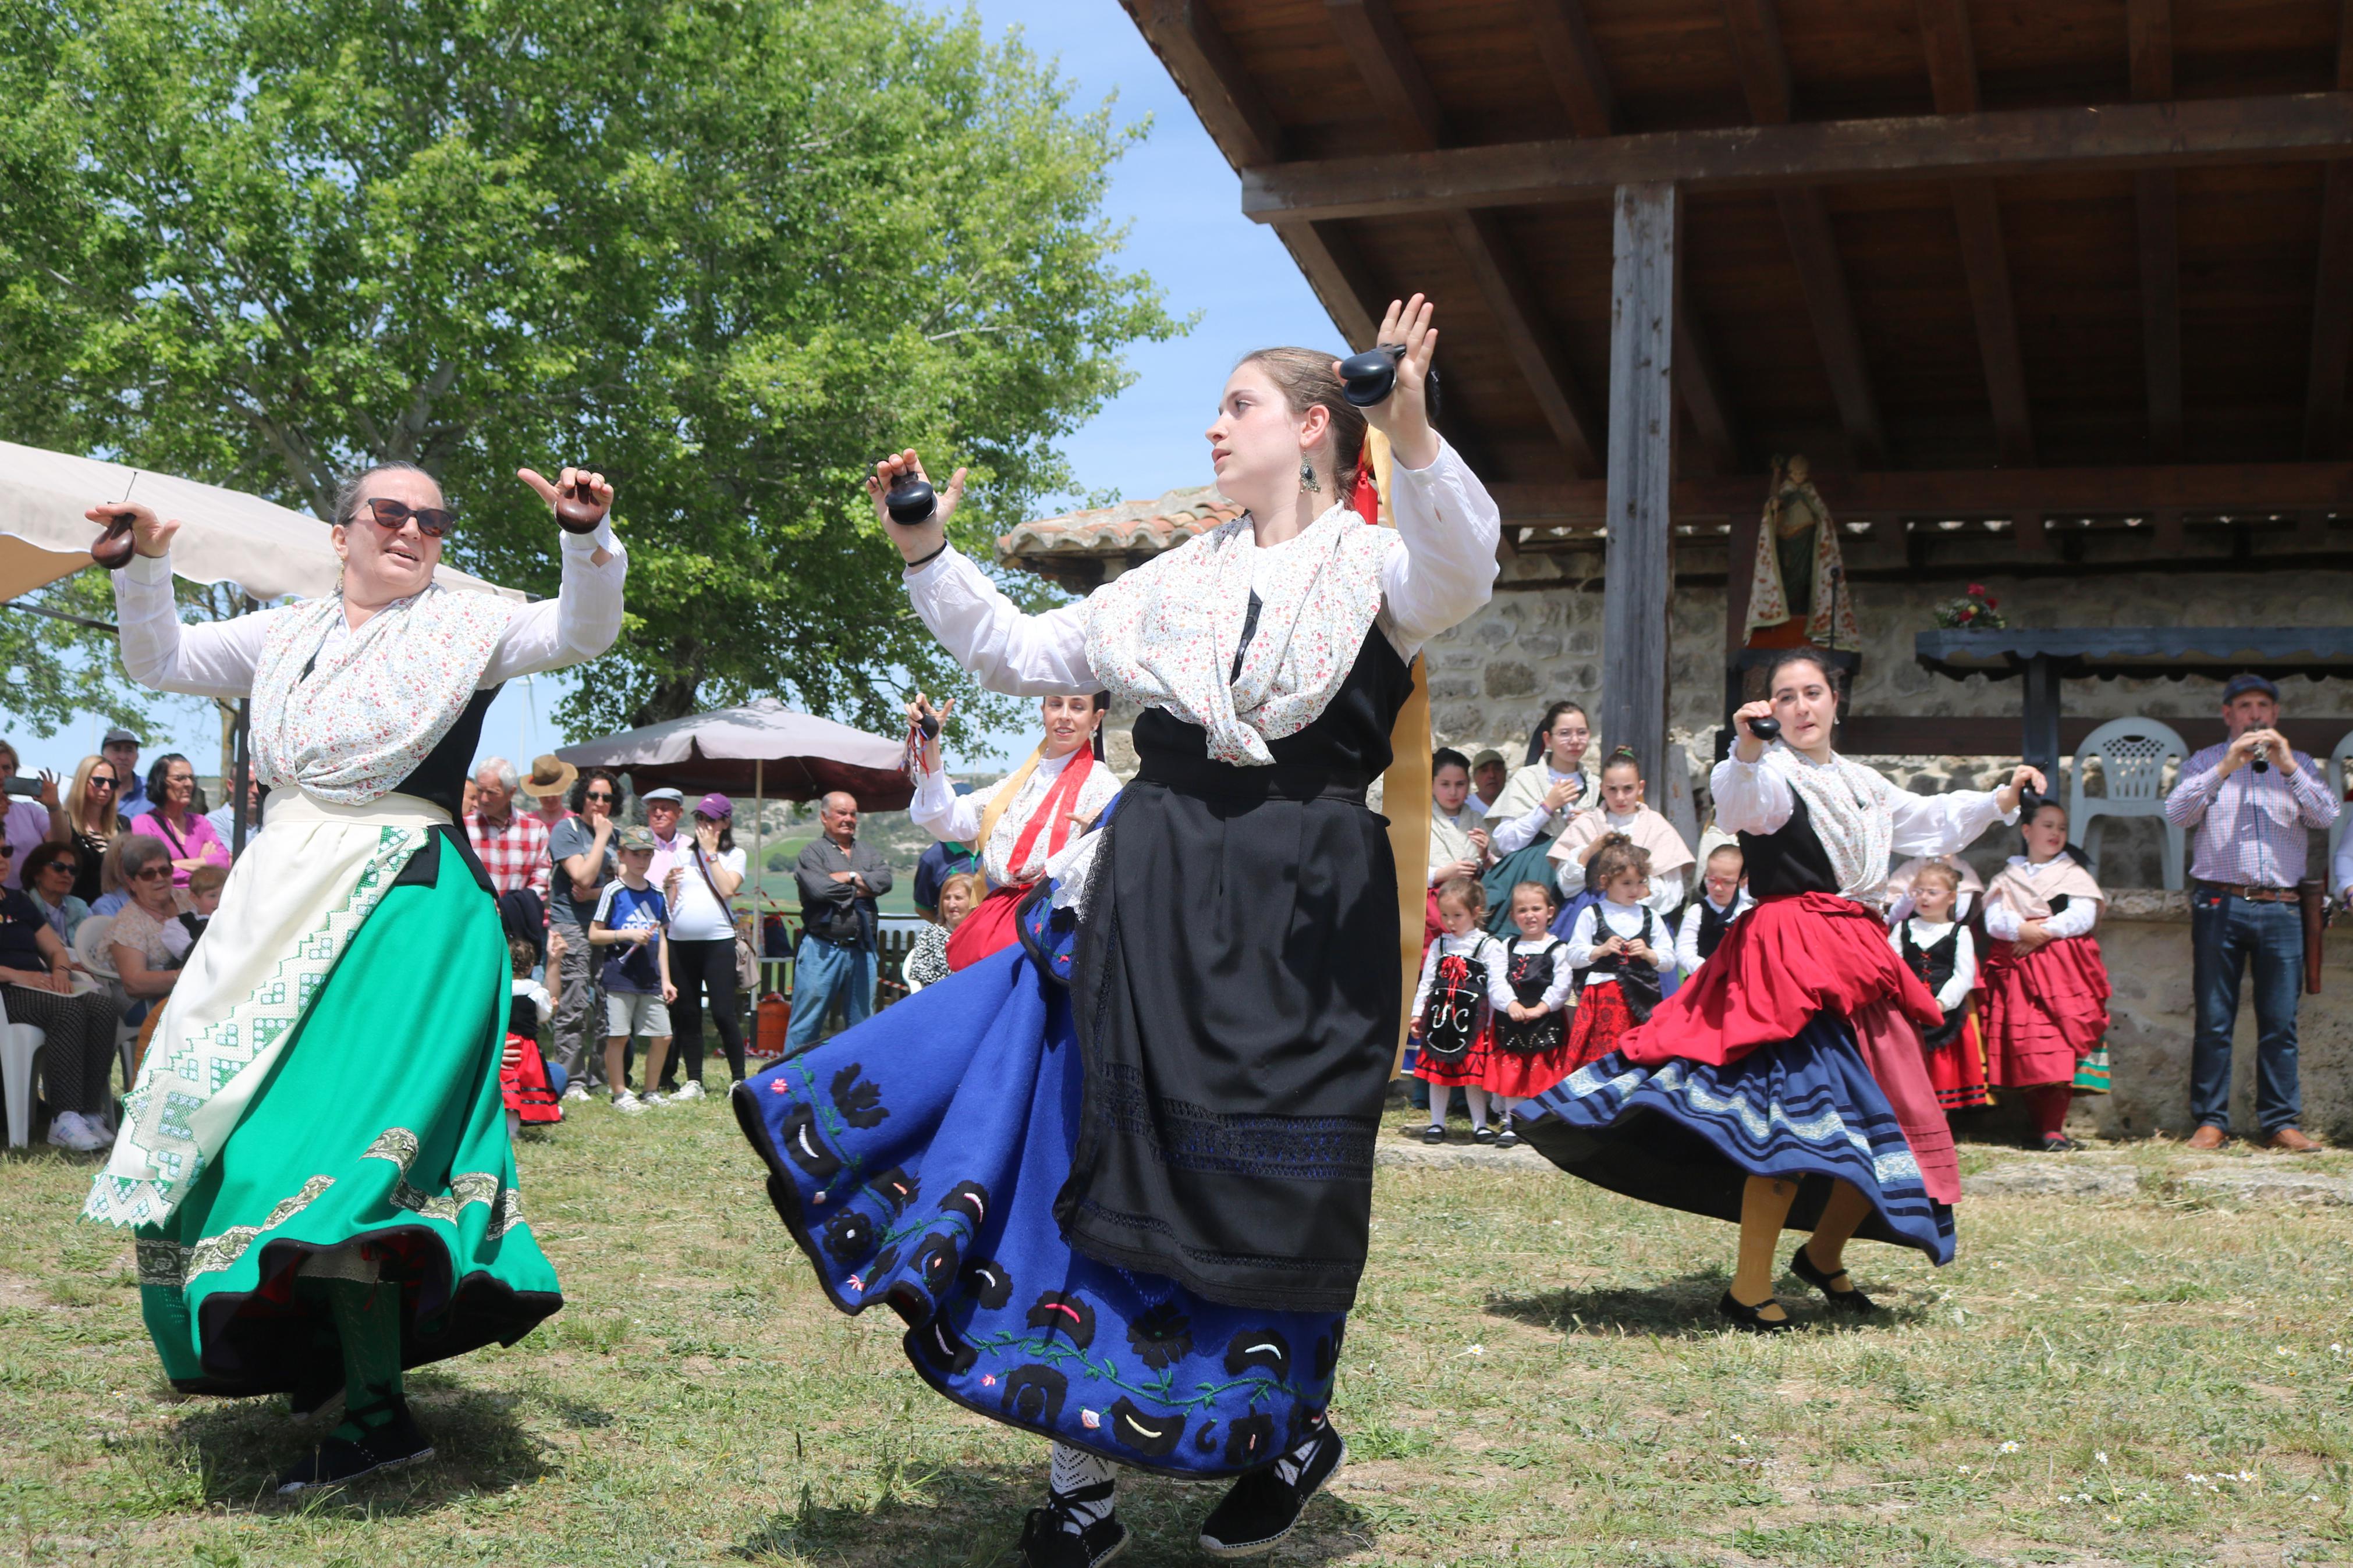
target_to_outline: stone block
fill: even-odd
[[[1514,660],[1497,660],[1488,665],[1485,671],[1485,693],[1492,698],[1532,698],[1539,688],[1535,672],[1528,665]]]

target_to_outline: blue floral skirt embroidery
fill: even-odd
[[[944,1396],[980,1414],[1143,1468],[1182,1477],[1225,1477],[1266,1464],[1321,1426],[1330,1397],[1345,1315],[1273,1312],[1208,1302],[1164,1277],[1120,1270],[1076,1254],[1061,1237],[1051,1208],[1070,1172],[1081,1100],[1081,1064],[1067,989],[1018,944],[932,985],[843,1034],[736,1087],[733,1099],[740,1124],[768,1166],[770,1196],[835,1306],[852,1314],[882,1301],[909,1325],[902,1342],[915,1372]]]
[[[1867,1068],[1842,1017],[1823,1012],[1791,1040],[1763,1047],[1723,1067],[1676,1058],[1655,1068],[1635,1067],[1612,1052],[1515,1109],[1521,1134],[1556,1165],[1589,1182],[1641,1201],[1738,1222],[1742,1188],[1750,1174],[1795,1179],[1800,1189],[1787,1223],[1791,1229],[1811,1229],[1836,1180],[1852,1184],[1873,1205],[1858,1237],[1917,1248],[1941,1265],[1955,1256],[1952,1209],[1927,1197],[1915,1159],[1890,1105]]]

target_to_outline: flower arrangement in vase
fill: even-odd
[[[1933,607],[1936,624],[1941,627],[1956,629],[2004,629],[2008,623],[1999,610],[1999,600],[1980,584],[1969,584],[1961,596],[1940,602]]]

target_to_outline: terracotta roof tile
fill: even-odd
[[[1208,485],[1171,490],[1153,500],[1126,502],[1023,523],[997,540],[998,555],[1005,563],[1044,569],[1051,559],[1120,557],[1156,554],[1240,515],[1242,510]]]

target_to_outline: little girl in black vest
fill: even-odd
[[[1442,1143],[1453,1087],[1463,1088],[1477,1144],[1494,1144],[1499,1133],[1488,1125],[1487,1075],[1494,1012],[1510,1005],[1514,995],[1504,979],[1503,946],[1482,930],[1486,896],[1479,879],[1465,877],[1450,879],[1437,889],[1437,905],[1442,931],[1427,950],[1411,1011],[1419,1023],[1417,1074],[1429,1085],[1430,1124],[1423,1134],[1425,1143]]]
[[[1626,1032],[1646,1018],[1662,997],[1662,981],[1678,968],[1666,922],[1641,901],[1649,895],[1649,853],[1623,835],[1611,834],[1601,841],[1588,865],[1588,884],[1601,889],[1603,900],[1581,911],[1568,941],[1567,959],[1578,973],[1577,1014],[1570,1037],[1571,1072],[1610,1053]]]
[[[1892,949],[1934,994],[1946,1017],[1943,1025],[1922,1035],[1929,1054],[1929,1077],[1940,1106],[1947,1111],[1991,1105],[1989,1055],[1973,996],[1978,974],[1972,931],[1958,917],[1959,873],[1949,862],[1932,860],[1922,863],[1914,874],[1908,891],[1914,912],[1897,922],[1891,935]]]
[[[1498,1147],[1515,1147],[1521,1141],[1510,1123],[1512,1104],[1553,1088],[1570,1069],[1565,1015],[1574,997],[1575,971],[1568,961],[1567,943],[1549,932],[1557,908],[1550,885],[1527,879],[1511,889],[1510,915],[1518,934],[1505,945],[1500,959],[1507,996],[1497,1003],[1485,1084],[1500,1129]]]
[[[1677,964],[1687,979],[1714,953],[1732,922],[1755,903],[1745,887],[1745,857],[1736,843],[1720,845],[1705,858],[1701,894],[1684,909],[1676,942]]]

